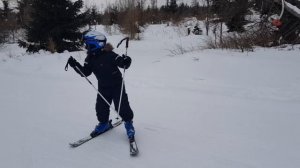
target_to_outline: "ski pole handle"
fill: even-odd
[[[68,60],[65,67],[65,71],[68,71],[69,60]]]
[[[129,37],[126,37],[120,41],[117,46],[117,48],[121,45],[124,40],[126,40],[126,48],[130,47],[129,46]]]
[[[67,62],[65,67],[65,71],[69,70],[68,69],[68,65],[69,65],[74,68],[75,64],[77,61],[71,56],[70,56]]]
[[[129,37],[127,37],[126,40],[126,50],[129,46]]]

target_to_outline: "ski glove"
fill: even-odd
[[[68,64],[73,68],[79,63],[75,60],[77,59],[75,59],[71,56],[68,60]]]
[[[130,57],[123,54],[122,56],[123,60],[123,62],[125,69],[128,69],[130,66],[132,61]]]

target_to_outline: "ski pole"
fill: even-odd
[[[125,83],[124,81],[126,69],[124,64],[123,72],[122,81],[120,95],[118,109],[118,117],[115,119],[118,119],[120,111],[122,98],[124,87],[124,83]],[[129,37],[127,37],[123,39],[118,43],[117,48],[121,45],[124,40],[126,40],[126,50],[125,54],[127,57],[127,51],[129,43]]]
[[[111,105],[106,99],[99,91],[94,85],[87,77],[88,76],[84,75],[82,71],[76,66],[75,65],[76,70],[81,74],[81,77],[82,75],[95,90],[98,94],[105,102],[110,108],[111,109],[116,112],[118,116],[117,117],[116,119],[120,119],[118,118],[120,117],[118,111],[117,113],[116,109],[111,106]],[[68,69],[68,62],[65,68],[66,72]]]

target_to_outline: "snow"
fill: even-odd
[[[17,0],[9,0],[8,3],[9,3],[9,7],[13,8],[17,7]],[[2,7],[4,6],[2,1],[0,1],[0,8],[4,8]]]
[[[134,63],[126,72],[126,87],[131,105],[135,113],[134,123],[136,130],[136,137],[140,151],[140,155],[134,158],[129,156],[129,147],[123,125],[75,149],[70,149],[67,144],[87,135],[97,123],[94,109],[96,93],[88,83],[71,69],[64,71],[65,62],[72,55],[82,64],[84,60],[86,52],[66,52],[61,54],[44,52],[29,55],[15,44],[7,45],[0,49],[0,105],[1,109],[0,118],[0,167],[22,168],[48,168],[59,167],[66,168],[99,167],[111,168],[122,167],[140,168],[165,167],[176,168],[191,167],[234,168],[294,168],[300,166],[300,137],[299,133],[300,123],[300,61],[299,46],[294,46],[294,50],[269,48],[271,49],[256,48],[254,52],[244,53],[222,50],[198,50],[179,55],[172,55],[170,51],[174,50],[179,46],[186,48],[201,42],[206,36],[186,36],[180,28],[163,25],[152,25],[147,27],[141,41],[130,41],[128,55],[132,57]],[[109,41],[115,46],[124,36],[106,34]],[[121,54],[125,51],[124,44],[114,51]],[[95,76],[90,76],[91,81],[96,84]],[[97,30],[103,31],[103,27],[98,25]],[[112,111],[111,118],[115,117]]]

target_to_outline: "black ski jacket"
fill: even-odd
[[[79,63],[76,65],[86,77],[87,76],[91,75],[91,73],[94,73],[98,81],[98,88],[109,87],[113,87],[121,84],[122,82],[122,75],[118,67],[123,68],[124,68],[124,57],[121,56],[112,51],[113,47],[109,44],[107,44],[103,50],[95,51],[97,52],[88,53],[88,54],[85,60],[84,66],[81,66]],[[75,67],[75,71],[78,73],[83,77],[83,76]]]

